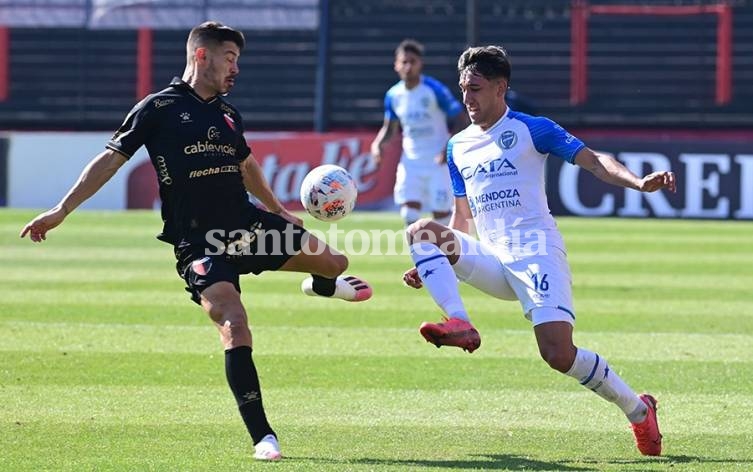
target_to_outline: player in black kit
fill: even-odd
[[[252,358],[252,339],[246,312],[240,297],[239,275],[274,270],[304,272],[312,275],[304,281],[304,293],[353,301],[369,299],[372,291],[368,284],[354,276],[341,276],[348,264],[347,258],[303,229],[302,220],[286,210],[273,193],[244,138],[241,115],[221,97],[231,89],[239,72],[237,60],[246,42],[242,33],[216,22],[206,22],[191,30],[187,42],[187,64],[182,78],[175,78],[167,88],[146,98],[136,105],[101,153],[88,164],[73,187],[56,206],[35,218],[24,227],[21,234],[36,242],[46,239],[46,233],[62,223],[66,216],[100,189],[143,144],[146,148],[158,176],[164,226],[158,238],[174,246],[178,272],[185,281],[192,299],[203,307],[217,327],[225,350],[226,376],[255,447],[254,457],[261,460],[279,460],[281,456],[276,434],[269,424],[263,409],[258,377]],[[249,202],[247,190],[267,207],[262,210]]]

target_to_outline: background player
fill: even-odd
[[[447,224],[452,210],[452,198],[450,194],[450,183],[446,163],[446,145],[449,137],[448,120],[454,133],[467,125],[467,119],[461,105],[444,84],[433,78],[422,74],[424,48],[418,41],[407,39],[399,44],[395,51],[394,69],[401,79],[386,92],[384,102],[385,111],[383,124],[371,146],[371,153],[376,162],[380,162],[384,144],[389,141],[398,129],[402,128],[402,154],[397,168],[394,198],[400,209],[401,216],[406,225],[414,222],[420,218],[424,202],[435,219]]]

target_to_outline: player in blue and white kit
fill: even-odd
[[[423,63],[423,45],[413,40],[405,40],[396,48],[394,68],[401,80],[386,92],[384,103],[385,112],[383,124],[371,146],[372,156],[377,163],[381,163],[382,147],[402,127],[402,154],[397,170],[394,197],[406,226],[420,218],[422,209],[428,209],[436,220],[447,224],[452,210],[449,175],[446,164],[446,147],[449,137],[448,120],[451,124],[453,133],[467,125],[467,120],[461,104],[457,101],[448,88],[434,78],[421,74]],[[423,207],[424,202],[428,208]]]
[[[564,243],[548,207],[545,191],[545,160],[550,154],[587,169],[604,182],[645,192],[662,189],[675,190],[675,175],[670,172],[654,172],[640,179],[611,156],[596,153],[551,120],[516,112],[508,108],[504,98],[510,80],[510,64],[504,48],[496,46],[468,48],[460,57],[458,64],[463,101],[473,124],[450,139],[447,154],[455,198],[455,207],[449,228],[434,221],[420,220],[407,229],[415,267],[404,274],[405,283],[415,288],[426,287],[448,319],[442,323],[422,323],[420,331],[426,340],[437,345],[457,346],[472,352],[480,346],[480,336],[471,323],[458,291],[457,278],[496,298],[520,301],[525,315],[532,323],[541,356],[554,369],[578,380],[582,385],[620,407],[631,423],[638,448],[643,455],[660,455],[661,439],[656,416],[656,401],[650,394],[637,395],[608,365],[604,357],[574,345],[572,335],[576,312],[572,303],[571,278]],[[469,236],[473,223],[480,239]]]

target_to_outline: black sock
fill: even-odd
[[[238,404],[240,413],[254,444],[258,443],[267,434],[275,434],[268,422],[263,408],[261,392],[257,372],[252,359],[252,349],[247,346],[241,346],[225,351],[225,357],[226,375],[228,383]]]
[[[316,275],[312,275],[313,281],[312,286],[312,290],[317,294],[321,296],[330,297],[335,294],[336,286],[336,278],[331,279]]]

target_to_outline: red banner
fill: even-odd
[[[281,133],[249,133],[248,140],[250,147],[274,193],[288,209],[301,210],[299,191],[303,178],[312,168],[326,164],[335,164],[347,169],[356,182],[359,190],[357,209],[376,209],[391,208],[393,204],[392,190],[395,182],[395,171],[400,155],[400,140],[395,138],[385,150],[382,164],[377,167],[371,160],[369,148],[376,132],[340,132],[334,133],[285,132]],[[150,161],[146,161],[133,169],[128,178],[127,208],[153,208],[158,198],[157,175]]]

